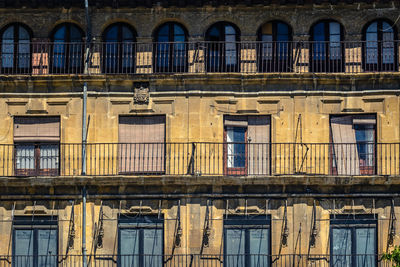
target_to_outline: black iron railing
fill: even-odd
[[[144,267],[179,267],[183,266],[204,267],[224,267],[228,266],[243,267],[257,266],[262,267],[282,267],[287,266],[304,267],[355,266],[376,267],[381,266],[389,267],[393,266],[393,262],[382,260],[381,255],[371,254],[345,255],[309,254],[288,254],[280,255],[258,254],[217,255],[205,254],[165,255],[148,255],[144,254],[122,255],[98,255],[87,255],[87,266],[90,267],[129,267],[137,266]],[[45,266],[50,267],[63,266],[67,267],[78,266],[82,266],[83,255],[47,255],[15,256],[9,255],[7,256],[0,256],[0,267],[22,267]]]
[[[109,74],[150,74],[173,73],[224,73],[228,72],[249,73],[357,73],[380,72],[399,72],[398,51],[399,41],[387,41],[361,41],[319,42],[305,41],[271,42],[190,42],[138,43],[134,42],[114,43],[95,42],[90,45],[90,58],[88,75]],[[3,48],[0,54],[0,75],[33,75],[84,74],[85,43],[39,42],[34,42],[17,45],[11,43],[3,44]]]
[[[92,143],[86,144],[86,174],[99,176],[116,175],[179,175],[212,176],[259,176],[282,175],[322,175],[345,176],[390,175],[400,175],[400,143],[356,143],[352,144],[322,143],[214,143],[198,142],[194,143]],[[51,144],[47,143],[30,145],[19,143],[20,144],[0,145],[0,176],[77,176],[82,174],[82,144]]]

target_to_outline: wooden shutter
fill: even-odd
[[[60,121],[59,117],[14,117],[14,141],[19,142],[35,142],[39,141],[56,142],[60,142]]]
[[[164,172],[165,134],[165,116],[124,116],[120,117],[119,126],[119,136],[120,172],[125,173],[160,173]]]
[[[331,117],[331,125],[332,137],[334,145],[333,145],[335,154],[336,166],[338,175],[360,175],[359,159],[357,146],[356,141],[355,131],[353,127],[353,116],[343,116],[339,117]]]
[[[249,175],[268,175],[270,172],[270,116],[248,116],[248,138],[249,142],[248,149],[248,163]]]

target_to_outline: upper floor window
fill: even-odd
[[[121,116],[119,119],[119,173],[163,174],[165,171],[165,116]]]
[[[214,24],[207,30],[206,35],[207,46],[206,47],[207,51],[206,56],[206,68],[208,72],[235,72],[239,71],[239,54],[240,46],[239,48],[240,35],[239,31],[237,27],[231,23],[225,22],[219,22]]]
[[[161,25],[155,32],[154,36],[156,44],[155,49],[154,57],[155,69],[156,72],[183,72],[187,71],[187,31],[181,24],[173,22],[169,22]]]
[[[225,140],[224,153],[225,173],[228,175],[265,175],[270,173],[270,116],[225,116],[224,121]]]
[[[136,37],[136,33],[132,27],[131,28],[128,24],[122,23],[111,24],[104,32],[103,35],[104,44],[103,63],[103,69],[105,73],[134,73],[135,71],[136,50],[135,47]]]
[[[261,216],[228,216],[224,221],[224,262],[224,266],[232,266],[243,267],[247,266],[251,267],[260,266],[266,267],[270,266],[271,240],[270,217],[265,215]]]
[[[259,43],[257,44],[258,58],[258,66],[259,72],[285,72],[292,71],[291,61],[292,53],[292,46],[290,42],[292,38],[292,31],[290,27],[286,23],[278,21],[274,21],[263,24],[258,31],[258,37]]]
[[[331,262],[331,266],[338,267],[344,266],[367,267],[372,267],[377,266],[377,221],[373,215],[367,214],[363,215],[345,214],[338,215],[331,215],[330,220],[330,240]]]
[[[398,69],[397,62],[397,48],[396,39],[397,33],[393,27],[391,23],[383,20],[377,20],[370,23],[366,26],[364,30],[363,37],[365,42],[364,49],[364,69],[368,71],[394,71]]]
[[[57,216],[36,216],[15,216],[13,222],[13,242],[12,240],[13,248],[13,266],[24,266],[33,267],[37,266],[56,267],[58,264],[58,241]]]
[[[25,26],[19,23],[14,23],[2,29],[1,33],[1,73],[29,73],[31,65],[31,48],[30,43],[31,37],[30,30]]]
[[[343,39],[343,28],[338,22],[329,20],[319,22],[312,27],[311,32],[310,67],[312,72],[340,72],[344,71],[344,47],[342,43]]]
[[[84,52],[83,35],[83,31],[79,27],[74,24],[70,23],[65,23],[58,26],[53,32],[52,36],[52,41],[54,42],[52,50],[51,67],[51,73],[81,73],[83,69],[83,58]]]
[[[376,125],[376,115],[348,115],[342,116],[338,115],[330,117],[331,132],[333,144],[332,171],[333,174],[342,175],[374,174],[376,166],[376,147],[375,143],[376,137],[375,131]]]
[[[125,216],[122,214],[118,222],[118,233],[119,238],[118,243],[118,249],[119,253],[118,266],[124,267],[127,266],[163,266],[163,219],[153,215],[147,215]]]
[[[16,176],[25,176],[58,175],[59,171],[60,121],[59,117],[15,117],[14,120],[15,172]]]

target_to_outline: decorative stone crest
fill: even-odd
[[[149,102],[149,88],[146,88],[141,85],[140,87],[134,89],[134,103],[137,104],[148,104]]]

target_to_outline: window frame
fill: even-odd
[[[186,28],[180,23],[174,21],[170,21],[162,24],[157,27],[154,32],[153,37],[154,41],[153,50],[153,61],[154,71],[158,73],[179,72],[188,72],[188,32]],[[160,58],[160,54],[158,46],[162,44],[167,44],[168,54],[168,61],[165,65],[167,66],[160,66],[158,62],[159,56]],[[182,43],[184,47],[184,56],[183,65],[175,66],[174,61],[176,58],[180,58],[180,56],[175,54],[175,50],[174,45],[178,43],[178,44]],[[179,42],[174,41],[175,35],[175,25],[179,26],[183,30],[184,34],[184,42]],[[162,42],[158,41],[158,36],[159,38],[160,31],[164,26],[168,26],[168,42]]]
[[[163,216],[159,216],[154,214],[137,214],[131,215],[125,214],[121,214],[118,220],[118,255],[117,266],[122,266],[122,259],[121,248],[122,237],[121,233],[121,229],[138,229],[139,233],[139,266],[144,266],[145,258],[146,254],[147,256],[150,254],[144,253],[144,238],[143,240],[144,229],[161,229],[162,233],[161,244],[162,255],[151,255],[154,256],[160,256],[162,263],[164,263],[165,253],[164,254],[165,249],[164,238],[165,232],[165,228],[164,224],[165,220]]]
[[[13,26],[14,27],[13,34],[13,67],[9,68],[10,67],[3,67],[2,58],[0,55],[1,64],[0,65],[0,73],[6,73],[4,74],[13,73],[11,74],[18,73],[31,73],[32,69],[32,41],[33,35],[32,31],[29,27],[24,24],[19,22],[8,24],[1,29],[0,34],[0,47],[1,45],[0,51],[1,55],[2,55],[3,39],[3,35],[6,30]],[[19,67],[19,55],[20,55],[18,46],[20,41],[19,34],[20,27],[24,28],[27,32],[29,36],[29,65],[27,68],[23,68]]]
[[[224,158],[225,174],[234,176],[237,175],[247,175],[248,173],[248,139],[247,135],[248,127],[228,126],[224,126],[224,139],[225,143],[224,148]],[[239,145],[239,146],[243,145],[245,149],[244,160],[244,166],[242,167],[229,167],[228,164],[230,154],[229,153],[229,147],[230,145],[235,146],[235,145]],[[234,129],[244,129],[244,142],[228,142],[228,130],[229,128]],[[235,153],[232,157],[236,157]]]
[[[378,166],[377,150],[378,152],[377,145],[377,123],[373,124],[361,124],[352,122],[352,126],[356,135],[356,129],[354,129],[355,125],[373,125],[373,142],[367,142],[363,141],[357,142],[357,137],[355,143],[357,150],[357,154],[359,162],[359,169],[360,175],[372,175],[377,174]],[[335,143],[333,138],[332,127],[332,121],[331,123],[332,118],[351,116],[353,121],[355,117],[361,118],[365,116],[366,118],[370,117],[374,117],[375,121],[377,121],[377,118],[376,114],[331,114],[329,120],[329,131],[330,135],[329,140],[330,140],[329,151],[329,158],[330,174],[335,175],[346,175],[344,174],[338,174],[337,160],[335,153]],[[372,166],[362,165],[360,164],[362,159],[361,159],[359,150],[359,146],[364,144],[364,145],[368,144],[372,145],[373,149],[372,154],[371,152],[372,158]],[[347,148],[346,146],[343,147]]]
[[[26,255],[16,255],[16,231],[21,230],[33,230],[33,260],[33,267],[40,267],[38,262],[41,256],[46,256],[44,255],[38,255],[39,240],[38,235],[39,230],[55,230],[57,239],[56,241],[57,245],[56,249],[57,253],[51,257],[55,257],[55,262],[54,267],[58,266],[59,244],[60,239],[59,234],[59,225],[57,216],[39,215],[26,216],[22,215],[23,216],[14,216],[13,220],[12,233],[12,266],[19,266],[19,264],[16,264],[16,257]]]
[[[84,32],[78,25],[74,23],[66,22],[67,23],[62,23],[56,26],[51,33],[51,40],[52,42],[49,61],[50,68],[49,73],[52,74],[74,74],[83,73],[84,53],[84,42],[83,40],[84,36]],[[55,46],[63,44],[64,49],[63,58],[64,62],[62,67],[55,67]],[[72,59],[70,54],[71,48],[76,47],[80,48],[80,57],[78,66],[71,66]],[[71,28],[74,27],[78,30],[82,39],[78,42],[71,42]],[[63,42],[58,44],[55,41],[55,35],[62,27],[66,28]],[[61,56],[61,53],[56,54]]]
[[[287,23],[283,21],[278,20],[274,20],[265,23],[260,26],[257,32],[257,36],[258,40],[257,45],[257,61],[258,72],[292,72],[293,70],[292,64],[293,50],[292,42],[293,38],[293,31],[291,26]],[[264,34],[262,32],[262,27],[268,23],[272,23],[272,44],[271,48],[272,50],[272,54],[271,59],[263,59],[263,45],[270,42],[266,41],[262,41],[262,37]],[[288,29],[288,41],[277,41],[278,31],[278,24],[284,24]],[[281,57],[277,51],[277,45],[281,43],[283,44],[287,43],[288,54],[286,59],[281,59]]]
[[[271,219],[271,215],[267,214],[268,215],[232,215],[225,217],[224,215],[223,226],[223,248],[224,258],[227,254],[227,242],[228,244],[227,235],[227,229],[244,229],[245,233],[245,243],[244,247],[245,253],[239,257],[244,257],[245,266],[250,266],[251,260],[250,248],[249,244],[250,240],[250,229],[269,229],[268,244],[268,250],[265,254],[268,258],[267,266],[271,266],[272,261],[271,257],[272,245],[272,232],[271,228],[272,226]],[[224,259],[223,264],[224,267],[228,267],[227,262],[230,262],[226,259]]]
[[[363,45],[362,46],[362,68],[366,71],[398,71],[398,45],[399,45],[397,28],[395,24],[388,20],[383,18],[379,18],[369,22],[363,27],[362,34]],[[382,27],[383,22],[388,23],[391,27],[393,31],[393,46],[394,58],[393,63],[389,63],[383,64],[382,62],[383,57],[382,53],[383,47],[383,41],[384,43],[383,36]],[[376,49],[378,50],[377,63],[367,63],[367,31],[370,26],[376,22],[377,24],[377,45]]]
[[[58,176],[60,172],[60,150],[61,148],[60,143],[50,142],[46,142],[43,141],[39,142],[14,142],[14,171],[16,176]],[[44,145],[48,145],[57,146],[58,151],[58,155],[54,157],[58,159],[58,168],[53,168],[41,169],[40,165],[42,161],[41,148]],[[22,156],[17,156],[18,146],[34,146],[34,159],[33,157],[34,164],[34,169],[24,168],[17,168],[17,158]]]
[[[204,54],[206,58],[205,62],[206,72],[240,72],[240,58],[241,54],[240,39],[241,34],[239,28],[235,24],[225,21],[220,21],[211,25],[207,30],[205,34],[206,45],[205,48],[206,50]],[[235,52],[236,59],[235,64],[231,64],[227,65],[226,52],[226,33],[225,29],[226,25],[232,27],[235,31]],[[218,36],[218,40],[212,40],[210,33],[214,27],[219,31],[220,35]],[[215,62],[218,62],[218,66],[215,66]],[[213,55],[215,52],[217,56]],[[217,60],[214,59],[218,56]]]
[[[333,229],[349,229],[350,227],[351,233],[351,260],[352,266],[357,266],[353,263],[356,263],[357,255],[356,251],[357,245],[356,229],[365,228],[374,228],[375,230],[374,242],[375,250],[375,257],[374,266],[378,266],[378,220],[375,216],[377,214],[335,214],[331,214],[330,217],[329,235],[330,239],[329,243],[330,247],[330,262],[333,262],[333,258],[336,256],[333,253]],[[363,255],[371,255],[369,254],[360,254]]]
[[[343,43],[345,35],[343,25],[339,22],[335,20],[331,19],[324,19],[316,22],[311,26],[310,31],[310,38],[309,61],[309,66],[310,72],[345,72],[345,47]],[[339,25],[340,33],[340,59],[331,59],[330,52],[330,45],[331,43],[330,38],[332,34],[330,32],[330,23],[336,23]],[[319,41],[315,40],[314,29],[318,24],[323,24],[324,29],[324,33],[325,41]],[[318,48],[315,46],[322,42],[324,51],[323,59],[315,59],[314,56],[315,50]]]
[[[135,29],[129,24],[121,22],[117,22],[110,25],[104,30],[102,35],[103,43],[103,56],[102,69],[104,73],[136,73],[136,61],[137,37],[137,33]],[[107,33],[114,27],[117,27],[117,36],[116,47],[118,51],[116,54],[117,59],[112,61],[112,64],[116,63],[114,68],[112,66],[110,67],[107,66],[108,55],[107,51],[107,45],[113,42],[108,42],[106,38]],[[124,42],[123,37],[123,32],[122,34],[123,27],[127,27],[131,32],[133,37],[133,41],[125,43],[133,45],[130,48],[132,56],[133,56],[130,62],[130,66],[126,67],[123,66],[123,62],[125,59],[123,51]]]

